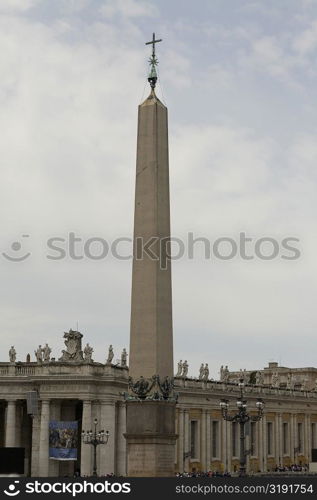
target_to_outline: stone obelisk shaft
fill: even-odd
[[[168,144],[168,129],[167,108],[161,103],[152,89],[150,96],[139,106],[138,125],[137,154],[134,229],[134,255],[133,264],[129,374],[135,381],[141,377],[149,378],[157,374],[162,378],[166,376],[173,377],[172,295],[171,286],[171,263],[165,254],[169,251],[170,227],[169,179]]]

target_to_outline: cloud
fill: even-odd
[[[111,18],[118,14],[123,16],[127,18],[150,17],[155,17],[158,13],[156,6],[152,3],[142,0],[118,0],[115,2],[109,1],[105,2],[100,9],[100,14],[106,18]]]
[[[310,54],[317,46],[317,21],[312,21],[310,27],[306,29],[301,33],[294,39],[293,44],[294,49],[302,55]]]
[[[0,7],[0,14],[15,14],[24,13],[37,5],[42,1],[40,0],[23,0],[22,2],[19,0],[1,0]]]
[[[7,359],[7,345],[16,344],[19,360],[41,343],[50,342],[56,358],[63,347],[62,334],[78,321],[87,341],[95,348],[95,359],[103,361],[108,344],[113,343],[117,354],[128,343],[130,311],[131,262],[108,260],[101,262],[66,259],[60,263],[46,260],[44,251],[47,238],[75,232],[84,239],[97,235],[109,239],[132,234],[137,109],[144,84],[148,93],[145,71],[147,52],[143,44],[148,34],[148,18],[159,11],[158,19],[152,17],[165,43],[160,50],[160,68],[170,114],[170,162],[173,235],[184,236],[188,231],[214,239],[219,236],[237,237],[240,231],[246,231],[254,238],[269,234],[279,238],[292,233],[301,239],[302,257],[298,262],[203,261],[200,254],[193,260],[176,261],[173,266],[175,356],[189,359],[192,374],[202,361],[209,362],[213,377],[221,363],[233,368],[262,366],[280,350],[288,364],[313,363],[313,352],[303,348],[299,354],[296,339],[300,335],[310,343],[317,326],[315,317],[316,275],[314,226],[316,213],[316,118],[310,105],[315,99],[315,76],[308,82],[306,71],[308,59],[314,52],[307,48],[304,56],[293,48],[291,41],[311,26],[297,26],[291,33],[282,23],[270,29],[259,14],[254,28],[236,16],[224,27],[222,7],[214,13],[215,23],[223,33],[219,41],[203,30],[209,11],[177,12],[159,2],[81,2],[81,10],[50,4],[52,11],[31,10],[32,3],[18,2],[31,8],[23,17],[18,10],[0,18],[1,70],[0,91],[1,115],[0,252],[9,250],[12,243],[28,232],[32,235],[24,248],[33,252],[30,260],[18,265],[0,259],[3,286],[0,296],[1,359]],[[300,82],[304,91],[299,93],[292,82]]]

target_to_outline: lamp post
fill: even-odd
[[[91,430],[87,431],[82,429],[82,439],[84,444],[88,444],[92,445],[94,449],[93,472],[93,476],[97,476],[97,458],[96,456],[97,446],[103,444],[107,444],[109,437],[109,431],[101,430],[97,432],[97,427],[98,421],[96,417],[94,420],[94,431]]]
[[[260,421],[263,415],[264,403],[262,399],[258,399],[256,406],[258,414],[254,416],[249,415],[247,411],[247,402],[244,398],[243,390],[244,386],[243,379],[240,379],[239,385],[240,389],[240,396],[237,401],[238,412],[233,415],[229,415],[229,407],[228,400],[221,400],[220,405],[223,419],[227,421],[239,423],[240,429],[240,476],[245,476],[246,472],[246,461],[245,438],[245,424],[250,421],[255,422]]]

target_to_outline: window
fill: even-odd
[[[289,427],[288,423],[284,422],[283,425],[283,437],[282,435],[283,441],[283,454],[289,454]]]
[[[271,422],[267,422],[267,454],[269,455],[273,455],[273,423]]]
[[[192,420],[190,424],[191,453],[191,458],[193,459],[197,459],[198,457],[198,421],[196,420]]]
[[[297,425],[297,429],[298,437],[297,435],[298,445],[298,453],[302,453],[303,451],[303,425],[302,423],[298,423]]]
[[[238,456],[238,424],[235,422],[233,422],[232,425],[232,456],[234,457]]]
[[[250,451],[251,455],[256,456],[257,454],[257,436],[256,432],[257,428],[256,426],[256,422],[251,422],[250,433]]]
[[[215,458],[219,457],[219,421],[212,421],[212,457]]]

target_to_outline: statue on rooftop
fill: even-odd
[[[227,364],[223,370],[223,376],[222,381],[226,383],[229,381],[229,372]]]
[[[37,349],[37,350],[34,351],[37,363],[42,363],[43,359],[43,350],[41,345],[39,345]]]
[[[113,346],[111,344],[109,347],[108,353],[108,357],[106,363],[107,364],[111,364],[114,356]]]
[[[208,381],[209,377],[209,369],[208,364],[207,362],[204,368],[203,375],[203,380]]]
[[[83,335],[80,332],[71,330],[70,328],[69,332],[65,332],[64,335],[65,340],[64,342],[68,350],[62,350],[62,355],[59,361],[68,362],[79,362],[83,361],[82,343],[82,339]]]
[[[84,351],[84,360],[89,363],[93,362],[92,358],[93,348],[87,343],[85,347],[83,353]]]
[[[49,362],[50,360],[50,355],[52,350],[51,349],[48,345],[47,343],[46,343],[42,350],[43,354],[43,361],[45,362]]]
[[[273,372],[271,380],[271,385],[272,387],[277,388],[279,387],[279,377],[278,372]]]
[[[124,347],[121,355],[121,365],[122,367],[126,367],[127,365],[127,352],[125,348]]]
[[[182,377],[185,378],[187,377],[188,371],[189,366],[187,360],[185,360],[182,367]]]
[[[16,361],[16,351],[14,347],[15,346],[11,346],[11,347],[9,351],[9,355],[10,363],[15,363]]]
[[[175,375],[176,377],[180,377],[182,373],[183,368],[183,364],[181,359],[178,363],[178,369],[176,375]]]

